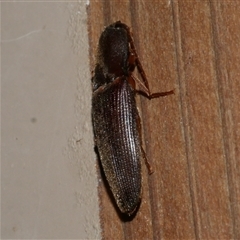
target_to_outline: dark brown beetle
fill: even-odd
[[[95,144],[97,148],[105,175],[117,204],[121,212],[132,215],[139,204],[141,200],[141,165],[140,161],[141,153],[144,158],[150,172],[152,171],[144,152],[141,144],[140,121],[135,99],[135,92],[139,93],[150,99],[171,94],[173,91],[151,94],[149,88],[145,73],[138,58],[129,27],[118,21],[105,28],[99,40],[97,63],[95,69],[95,74],[92,80],[93,89],[92,106],[92,115],[93,127],[95,138]],[[136,79],[132,74],[136,66],[143,80]],[[140,86],[141,90],[136,90],[135,86],[136,82]]]

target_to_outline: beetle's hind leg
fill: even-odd
[[[152,167],[149,161],[148,160],[148,159],[144,150],[141,144],[141,150],[143,158],[144,158],[145,164],[148,170],[149,175],[150,175],[154,172]]]
[[[148,170],[149,175],[150,175],[154,172],[152,167],[147,157],[142,145],[142,136],[141,125],[141,121],[138,111],[137,114],[137,124],[140,141],[140,144],[142,156],[144,160],[146,166]]]

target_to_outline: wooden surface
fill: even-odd
[[[137,99],[142,121],[144,147],[155,171],[150,177],[144,164],[142,164],[143,174],[143,189],[142,202],[135,218],[131,219],[125,219],[120,216],[103,181],[99,185],[102,233],[103,239],[240,239],[240,81],[240,4],[239,0],[223,1],[178,1],[174,0],[148,1],[112,1],[91,1],[89,8],[89,31],[91,68],[94,69],[96,49],[99,37],[104,27],[118,20],[122,21],[131,27],[139,56],[149,81],[150,87],[153,92],[175,89],[175,95],[149,100],[138,96]]]

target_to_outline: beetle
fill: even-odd
[[[141,201],[141,156],[143,157],[150,173],[152,173],[152,169],[147,159],[141,143],[141,130],[140,119],[136,104],[135,95],[138,93],[150,99],[168,95],[173,93],[173,91],[154,93],[150,93],[148,82],[144,71],[138,57],[130,30],[128,26],[120,21],[118,21],[105,28],[100,37],[98,47],[97,57],[92,84],[93,93],[92,98],[92,119],[95,144],[103,170],[117,205],[121,212],[130,216],[135,212]],[[132,74],[135,68],[140,72],[141,81]],[[139,89],[135,88],[138,84]]]

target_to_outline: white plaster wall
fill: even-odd
[[[97,193],[96,158],[93,148],[93,138],[90,111],[91,107],[91,88],[88,49],[86,2],[82,1],[78,2],[21,2],[14,1],[1,3],[1,141],[1,239],[100,239],[99,213]]]

